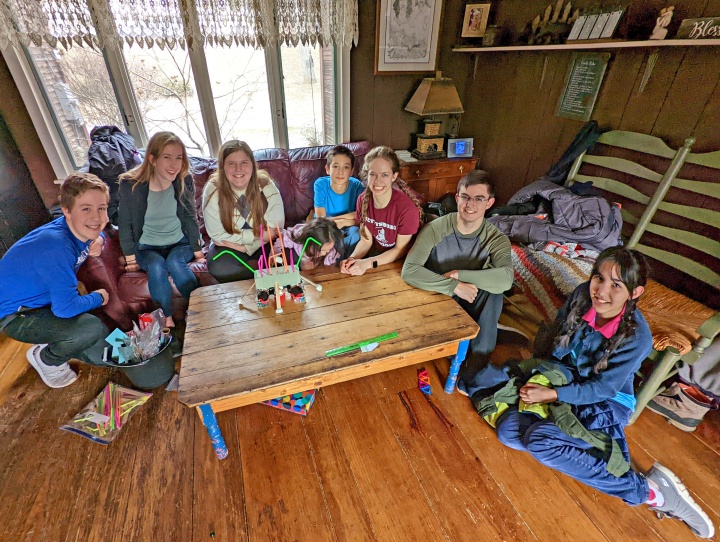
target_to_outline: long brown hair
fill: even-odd
[[[158,132],[152,136],[147,145],[143,162],[138,166],[129,171],[119,175],[119,182],[128,181],[134,182],[133,191],[138,184],[145,183],[149,183],[154,173],[155,168],[150,159],[151,155],[156,161],[168,144],[179,144],[183,150],[182,167],[177,176],[183,181],[180,184],[180,194],[184,192],[184,180],[190,169],[189,161],[185,145],[179,137],[171,132]]]
[[[217,192],[220,219],[224,229],[230,234],[239,233],[235,229],[234,213],[236,208],[237,198],[232,186],[224,171],[224,162],[230,154],[242,150],[248,157],[252,164],[252,173],[249,183],[245,190],[245,196],[249,204],[250,211],[246,221],[252,223],[253,235],[259,236],[260,223],[266,226],[264,215],[268,207],[267,199],[261,190],[274,181],[265,170],[258,170],[257,164],[252,151],[246,142],[238,140],[230,140],[222,145],[218,153],[218,166],[216,171],[210,176],[209,181],[215,185],[215,191],[210,194],[207,201]]]
[[[362,236],[366,239],[370,239],[370,235],[365,225],[367,218],[368,205],[372,195],[369,184],[367,181],[368,170],[371,162],[376,159],[381,158],[389,162],[393,173],[399,173],[400,169],[400,162],[394,150],[386,146],[378,146],[371,150],[366,156],[361,174],[367,185],[365,190],[362,195],[361,206],[361,212],[360,231]],[[394,182],[402,192],[409,196],[418,209],[421,221],[423,216],[422,204],[419,199],[410,189],[406,182],[398,177]]]
[[[602,264],[608,261],[614,263],[618,268],[621,282],[625,285],[631,297],[626,301],[624,312],[617,331],[611,338],[603,340],[602,346],[603,350],[602,357],[595,364],[593,369],[596,374],[607,367],[609,357],[622,343],[631,338],[637,325],[634,318],[638,299],[632,299],[633,291],[639,286],[646,286],[648,271],[647,263],[642,253],[622,247],[612,247],[603,251],[596,260],[590,275],[591,279],[598,275]],[[570,307],[565,321],[561,325],[560,330],[554,344],[565,348],[569,346],[572,335],[586,323],[582,318],[592,305],[588,289],[576,298]]]

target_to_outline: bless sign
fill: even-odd
[[[683,20],[681,25],[676,35],[676,39],[716,39],[720,38],[720,17],[705,18],[687,19]]]

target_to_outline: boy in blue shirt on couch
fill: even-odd
[[[350,149],[339,144],[328,153],[326,169],[328,176],[324,176],[317,179],[314,184],[314,211],[316,217],[326,217],[332,219],[342,231],[344,239],[344,250],[340,251],[344,258],[348,257],[353,251],[360,239],[359,227],[356,222],[356,203],[360,194],[364,191],[364,187],[359,179],[351,176],[356,158]]]

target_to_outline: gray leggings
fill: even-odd
[[[23,311],[7,324],[3,330],[9,337],[20,342],[35,344],[49,344],[46,348],[41,351],[40,358],[48,365],[59,366],[73,358],[94,365],[103,365],[102,360],[104,347],[108,345],[104,339],[109,333],[107,328],[100,319],[90,314],[86,313],[70,318],[60,318],[54,315],[49,307]]]

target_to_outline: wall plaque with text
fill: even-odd
[[[565,82],[564,90],[559,99],[555,115],[576,120],[587,121],[591,118],[610,56],[610,53],[573,53]]]
[[[682,21],[681,25],[677,32],[676,39],[716,39],[720,38],[720,17],[709,17],[705,18],[686,19]]]

